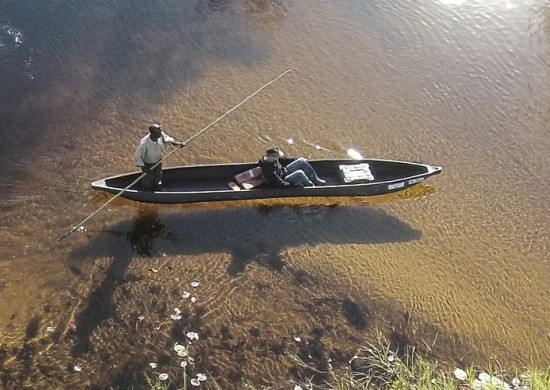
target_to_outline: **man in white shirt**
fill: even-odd
[[[136,166],[140,167],[145,175],[142,179],[142,188],[147,191],[154,191],[161,190],[162,180],[162,163],[158,164],[154,169],[153,166],[162,160],[164,149],[164,144],[182,147],[186,145],[181,142],[177,142],[171,137],[162,131],[162,126],[159,124],[152,124],[149,128],[149,134],[141,139],[140,143],[135,152],[135,162]]]

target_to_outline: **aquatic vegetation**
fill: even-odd
[[[470,367],[466,369],[456,368],[451,372],[439,367],[439,363],[420,357],[412,347],[403,353],[390,350],[389,344],[379,333],[377,343],[361,347],[349,362],[351,370],[342,372],[330,371],[330,376],[320,384],[311,379],[296,384],[294,389],[339,390],[410,389],[435,390],[550,390],[550,368],[544,371],[539,370],[527,372],[514,377],[508,381],[503,378],[511,377],[497,369],[493,374]],[[295,363],[307,369],[312,373],[319,372],[314,367],[310,367],[297,356],[287,352],[287,356]]]
[[[244,388],[251,390],[281,389],[306,390],[368,390],[389,389],[448,390],[537,390],[550,389],[550,369],[543,371],[530,371],[512,378],[498,369],[479,370],[472,367],[466,368],[442,369],[436,361],[431,361],[420,356],[414,348],[408,347],[406,351],[391,351],[389,342],[384,339],[381,333],[376,332],[376,341],[360,348],[348,362],[349,367],[334,370],[329,361],[324,371],[312,366],[296,354],[286,350],[284,354],[289,362],[302,370],[304,380],[291,380],[285,384],[276,385],[269,387],[246,384]],[[180,364],[182,371],[181,380],[174,381],[165,374],[144,374],[151,389],[160,390],[175,386],[182,389],[205,388],[218,390],[222,389],[212,376],[201,372],[193,373],[194,359],[190,356],[188,346],[175,342],[173,349],[179,356],[185,358]],[[189,342],[200,339],[196,332],[187,332],[186,335]],[[299,344],[303,339],[296,335],[291,337]],[[151,368],[155,369],[157,364],[151,363]]]

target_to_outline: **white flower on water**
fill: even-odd
[[[180,357],[187,357],[188,355],[188,350],[184,349],[186,350],[181,350],[177,352],[177,355]]]
[[[295,336],[294,339],[296,342],[301,342],[301,337],[297,336]]]
[[[188,362],[184,360],[184,361],[181,362],[180,365],[183,369],[184,368],[187,366]]]
[[[166,373],[162,373],[160,374],[159,375],[159,379],[162,381],[164,381],[168,379],[169,377],[170,376]]]
[[[463,370],[459,368],[456,368],[454,371],[454,376],[459,380],[463,381],[467,379],[467,373]]]
[[[198,386],[196,387],[200,386],[200,381],[198,379],[194,378],[192,379],[191,379],[190,383],[192,384],[190,385],[196,386]]]
[[[187,291],[184,291],[182,295],[183,298],[186,299],[190,297],[191,295],[191,293]]]
[[[197,375],[197,379],[201,382],[203,382],[207,380],[207,378],[206,374],[202,373],[198,373]]]
[[[193,281],[192,283],[191,281],[191,286],[195,288],[199,286],[200,284],[201,283],[197,281]]]
[[[472,388],[475,390],[482,390],[484,387],[484,382],[478,379],[474,379],[472,383]]]
[[[192,341],[193,340],[199,340],[199,336],[198,333],[194,332],[188,332],[186,335],[188,339]]]
[[[482,372],[478,375],[479,381],[483,382],[483,384],[488,383],[491,381],[491,377],[488,373]]]
[[[173,348],[175,352],[179,353],[179,352],[188,350],[187,349],[186,346],[183,345],[179,343],[175,343]]]
[[[150,365],[149,366],[153,369],[157,368],[157,363],[153,362],[152,362],[148,364]]]
[[[82,371],[82,367],[78,365],[74,365],[73,368],[74,371],[76,372],[80,372]]]
[[[170,317],[174,320],[180,320],[182,318],[181,314],[181,310],[178,308],[174,308],[174,315],[173,313]]]
[[[194,303],[197,301],[197,298],[193,296],[191,299],[191,302]]]
[[[183,345],[177,342],[175,343],[173,348],[175,352],[179,352],[180,351],[188,349]]]

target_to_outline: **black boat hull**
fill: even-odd
[[[139,184],[125,190],[124,189],[140,176],[141,172],[136,172],[109,177],[92,183],[92,189],[118,194],[124,191],[120,196],[134,201],[152,203],[182,203],[243,200],[275,198],[300,197],[359,196],[371,196],[385,194],[403,190],[419,183],[431,176],[441,173],[441,167],[424,164],[389,160],[367,159],[365,160],[311,160],[310,162],[320,177],[328,181],[325,186],[284,189],[262,186],[258,188],[237,190],[230,189],[228,185],[236,174],[257,167],[256,163],[204,165],[172,167],[163,170],[163,191],[143,191],[139,189]],[[343,164],[356,164],[365,162],[369,164],[375,179],[369,182],[343,184],[338,167]]]

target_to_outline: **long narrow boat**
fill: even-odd
[[[418,163],[378,159],[346,160],[309,160],[320,177],[328,182],[323,186],[285,189],[274,188],[264,184],[248,189],[235,185],[235,177],[241,173],[256,171],[257,163],[241,163],[210,165],[179,166],[163,169],[163,191],[142,191],[139,183],[124,191],[120,196],[135,201],[153,203],[181,203],[293,197],[360,196],[371,196],[400,191],[419,183],[431,176],[441,173],[442,167]],[[95,181],[91,184],[93,189],[118,194],[127,187],[140,176],[141,172],[132,172]],[[368,171],[368,176],[357,175],[360,169],[366,167]]]

